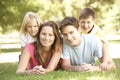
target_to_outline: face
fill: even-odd
[[[38,26],[36,20],[37,19],[32,19],[28,24],[26,28],[28,33],[32,36],[34,37],[34,35],[35,37],[38,32],[39,27]]]
[[[40,33],[40,41],[42,45],[42,46],[46,47],[50,47],[54,42],[55,38],[55,36],[53,32],[53,28],[49,26],[44,26],[46,27],[43,27]]]
[[[87,33],[91,30],[94,25],[94,20],[92,16],[87,17],[89,18],[83,19],[81,18],[79,23],[82,30]]]
[[[66,26],[66,27],[62,29],[62,33],[64,37],[65,40],[69,45],[74,47],[79,45],[80,43],[80,34],[78,30],[74,27],[70,25],[68,26]]]

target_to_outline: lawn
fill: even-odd
[[[17,62],[15,63],[1,63],[0,66],[0,80],[120,80],[120,66],[119,62],[120,64],[120,59],[114,59],[115,63],[117,67],[115,70],[108,71],[94,72],[87,72],[89,73],[85,72],[84,73],[76,72],[62,71],[60,70],[51,72],[44,75],[31,75],[33,76],[27,75],[16,75],[15,73],[17,66],[18,63]]]

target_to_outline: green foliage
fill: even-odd
[[[120,66],[119,62],[120,64],[120,59],[114,59],[115,63],[117,67],[115,70],[108,71],[94,72],[82,72],[84,73],[76,72],[64,71],[60,70],[51,72],[44,75],[17,75],[15,74],[17,66],[18,63],[1,63],[0,66],[0,79],[3,80],[119,80],[120,78],[119,73],[120,75]]]
[[[84,8],[85,7],[92,7],[96,12],[97,20],[97,24],[102,27],[106,27],[109,31],[109,29],[114,29],[118,31],[120,29],[119,24],[120,26],[120,1],[118,0],[112,1],[114,0],[99,0],[101,1],[95,0],[61,0],[4,0],[0,1],[0,8],[1,12],[0,17],[1,17],[0,22],[0,32],[3,33],[9,31],[15,30],[19,31],[23,18],[26,12],[31,11],[33,11],[39,14],[42,20],[42,21],[53,20],[58,22],[62,20],[65,16],[73,16],[77,18],[79,15],[80,10]]]

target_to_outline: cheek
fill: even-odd
[[[55,37],[52,37],[52,41],[54,42],[55,41]]]

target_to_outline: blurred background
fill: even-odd
[[[90,7],[94,9],[96,13],[97,23],[97,25],[99,25],[106,35],[110,43],[110,55],[114,58],[120,58],[120,0],[1,0],[0,3],[0,62],[4,62],[4,61],[8,62],[13,61],[18,61],[18,56],[20,53],[20,49],[19,32],[23,18],[26,12],[31,11],[38,13],[42,21],[43,22],[49,20],[53,20],[57,22],[58,23],[66,16],[73,16],[77,18],[78,18],[79,14],[81,10],[82,9],[86,7]]]

